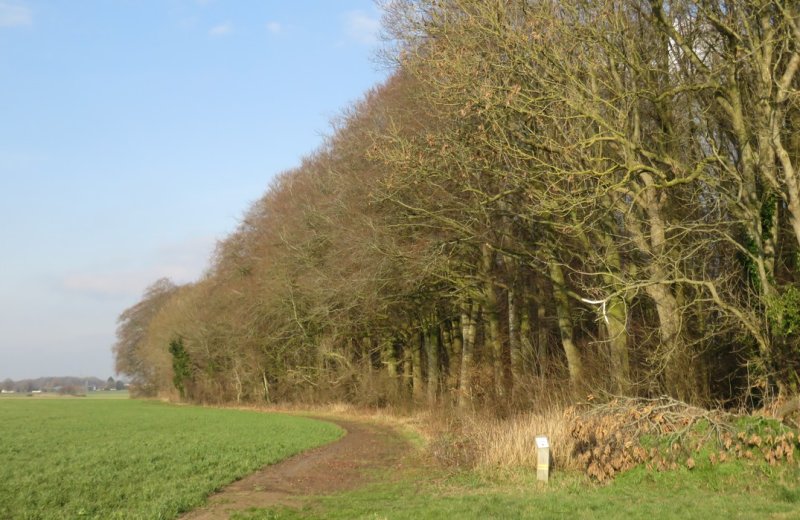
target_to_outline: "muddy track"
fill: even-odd
[[[289,506],[301,506],[306,496],[327,494],[356,488],[386,476],[386,471],[400,466],[403,455],[407,453],[408,444],[400,435],[389,427],[362,422],[315,417],[313,418],[335,423],[347,432],[344,437],[333,443],[304,452],[276,464],[265,467],[233,483],[209,497],[207,505],[183,515],[182,519],[200,520],[227,519],[234,512],[256,507],[263,508],[282,505]]]

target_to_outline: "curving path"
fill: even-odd
[[[391,428],[381,425],[322,417],[312,418],[335,423],[347,432],[343,438],[333,443],[304,452],[276,464],[265,467],[233,483],[209,497],[207,505],[182,515],[181,519],[202,520],[227,519],[233,512],[255,507],[262,508],[279,505],[300,506],[305,496],[327,494],[356,488],[380,478],[379,471],[399,467],[403,456],[409,448],[407,441]]]

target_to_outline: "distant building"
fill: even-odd
[[[15,390],[10,390],[2,389],[1,391],[0,389],[0,393],[5,394],[12,394],[16,393]]]

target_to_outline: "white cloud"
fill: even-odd
[[[224,23],[217,25],[213,27],[208,31],[211,36],[224,36],[229,34],[233,32],[233,24],[228,21],[224,22]]]
[[[59,288],[68,293],[94,298],[138,298],[146,288],[158,279],[166,277],[179,284],[190,282],[198,279],[208,264],[210,256],[216,244],[214,237],[199,237],[178,243],[164,245],[155,250],[150,264],[137,269],[119,270],[105,270],[89,272],[79,272],[66,275],[59,281]]]
[[[188,17],[184,17],[177,20],[177,26],[181,29],[194,29],[198,24],[198,17],[189,16]]]
[[[130,272],[119,272],[121,273],[75,274],[66,276],[61,282],[61,289],[69,293],[78,294],[85,296],[105,298],[132,297],[142,292],[143,284],[146,284],[144,273]]]
[[[177,283],[184,283],[192,280],[196,274],[192,269],[181,265],[161,265],[139,271],[123,271],[110,273],[79,273],[66,276],[61,282],[61,289],[66,292],[93,298],[133,298],[141,295],[147,287],[160,278],[167,277]]]
[[[359,43],[367,45],[372,45],[378,42],[378,35],[380,28],[380,20],[376,17],[371,16],[361,10],[349,11],[345,16],[345,32],[350,39]]]
[[[279,34],[283,32],[283,28],[281,24],[279,22],[275,21],[271,21],[266,24],[267,29],[270,33],[275,34]]]
[[[14,27],[31,25],[33,20],[31,10],[24,6],[16,3],[12,3],[4,1],[0,1],[0,27]]]
[[[155,252],[155,257],[159,263],[179,264],[188,268],[192,274],[191,278],[197,277],[208,264],[211,255],[214,251],[218,242],[217,237],[209,235],[186,239],[175,243],[164,244],[157,248]]]

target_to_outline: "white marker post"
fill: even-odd
[[[537,480],[547,482],[549,478],[550,460],[550,448],[548,438],[545,436],[537,436],[535,440],[536,441],[537,455]]]

